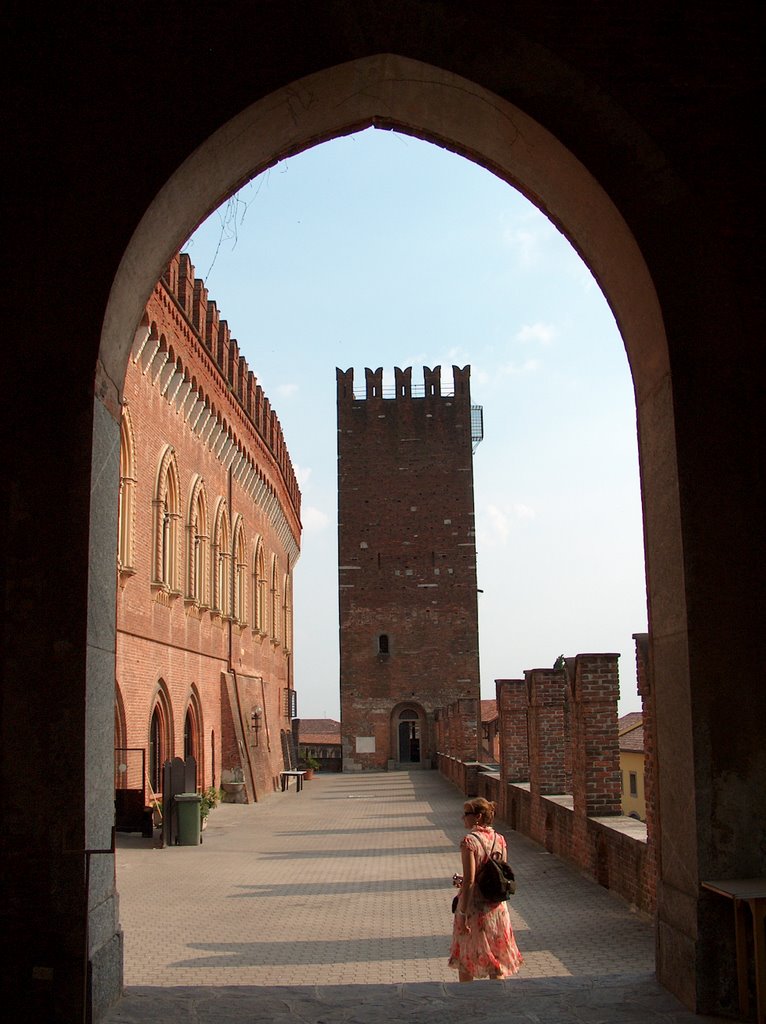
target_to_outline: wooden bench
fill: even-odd
[[[701,882],[703,888],[733,901],[739,1001],[740,1009],[745,1016],[749,1018],[750,1002],[748,989],[747,924],[745,905],[749,906],[752,922],[756,993],[756,1018],[759,1024],[766,1024],[766,944],[764,940],[764,927],[766,923],[766,879],[756,879],[714,880]]]
[[[292,769],[283,771],[280,774],[282,792],[285,792],[289,787],[289,782],[291,778],[296,778],[296,792],[302,791],[304,778],[306,773],[304,770]]]

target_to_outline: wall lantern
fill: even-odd
[[[251,713],[251,729],[257,732],[260,728],[263,714],[263,710],[261,706],[255,706]]]

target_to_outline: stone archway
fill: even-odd
[[[294,83],[249,107],[222,127],[194,152],[163,187],[139,224],[124,255],[113,284],[104,323],[96,375],[95,436],[110,444],[119,428],[115,413],[128,356],[146,299],[169,257],[211,211],[253,176],[279,160],[330,138],[372,126],[405,132],[446,147],[486,167],[522,191],[568,236],[599,282],[619,325],[632,371],[636,397],[642,482],[650,630],[655,641],[654,680],[658,719],[671,707],[675,715],[672,743],[664,752],[666,771],[674,776],[674,786],[663,791],[663,810],[669,808],[663,871],[674,887],[690,896],[697,890],[697,855],[685,605],[673,413],[668,354],[659,302],[640,250],[621,214],[592,175],[560,142],[516,107],[475,84],[449,72],[398,56],[380,55],[340,65]],[[113,572],[114,556],[106,544],[90,572]],[[90,707],[88,729],[99,728],[99,708]],[[97,529],[98,507],[94,502],[92,530]],[[688,993],[689,978],[679,984]]]

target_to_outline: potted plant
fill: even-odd
[[[314,772],[320,768],[320,764],[318,760],[311,755],[307,753],[305,753],[302,759],[305,770],[305,779],[309,780],[313,778]]]
[[[200,809],[200,822],[202,830],[206,827],[208,815],[211,809],[217,806],[220,801],[221,797],[220,791],[214,787],[210,787],[201,793]]]

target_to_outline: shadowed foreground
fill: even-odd
[[[298,794],[291,790],[254,807],[226,804],[213,812],[201,847],[155,850],[149,841],[123,836],[117,862],[122,924],[125,932],[125,998],[109,1013],[108,1023],[194,1020],[203,1024],[231,1021],[324,1022],[465,1021],[481,1013],[484,1024],[543,1021],[555,1024],[637,1024],[713,1020],[688,1013],[653,980],[653,928],[623,903],[516,833],[508,832],[509,856],[517,873],[518,891],[511,904],[512,922],[526,963],[517,978],[459,986],[447,963],[451,923],[451,874],[459,868],[462,795],[433,771],[368,776],[320,775]]]

